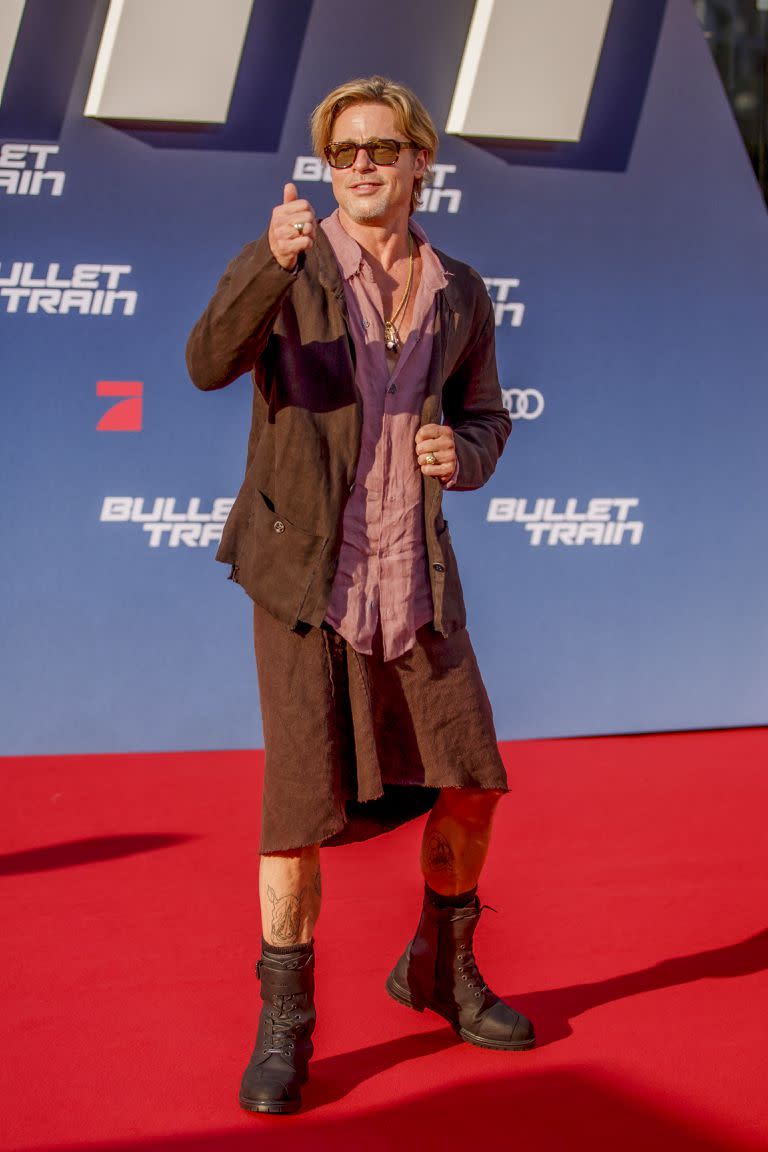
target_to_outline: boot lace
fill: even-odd
[[[272,1006],[266,1018],[265,1036],[262,1051],[265,1056],[273,1054],[281,1056],[288,1059],[293,1051],[298,1025],[301,1019],[301,1014],[296,1011],[295,994],[283,995],[277,994],[272,997]]]
[[[474,997],[480,999],[489,989],[479,970],[471,944],[460,944],[457,949],[456,962],[457,971],[461,974],[460,979],[467,984],[468,988],[473,990]],[[495,912],[498,910],[489,905],[481,905],[479,913],[486,909]]]
[[[481,998],[487,986],[478,968],[472,948],[468,946],[460,946],[457,952],[456,966],[461,980],[467,984],[468,988],[472,989],[476,998]]]

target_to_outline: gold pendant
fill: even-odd
[[[385,321],[384,326],[385,346],[390,351],[397,351],[399,344],[398,336],[393,324],[389,321]]]

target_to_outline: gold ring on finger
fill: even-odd
[[[299,235],[303,235],[305,224],[304,222],[294,222],[292,226],[296,230]]]
[[[435,465],[437,462],[437,457],[435,453],[431,452],[425,455],[425,463],[428,465]]]

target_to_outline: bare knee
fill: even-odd
[[[446,788],[441,790],[436,808],[440,808],[440,813],[464,824],[484,824],[490,820],[500,799],[506,793],[497,789],[461,788]]]

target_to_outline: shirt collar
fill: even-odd
[[[338,208],[330,216],[321,220],[320,225],[328,238],[337,260],[342,276],[346,280],[361,272],[363,261],[362,251],[359,245],[346,231],[340,221]],[[421,245],[422,271],[422,281],[425,287],[435,291],[445,287],[447,283],[445,270],[431,246],[423,229],[414,219],[409,219],[409,230]]]

